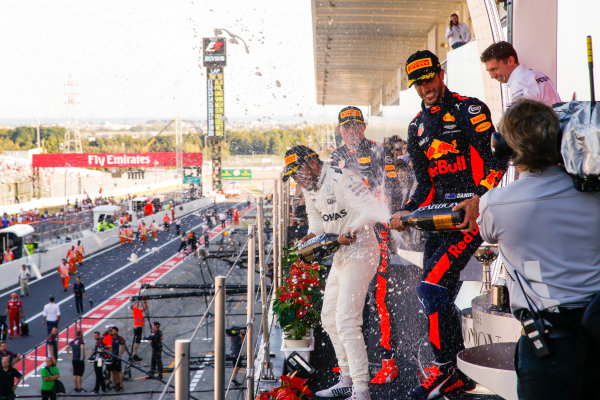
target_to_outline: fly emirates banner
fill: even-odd
[[[37,154],[32,155],[32,168],[69,167],[94,168],[129,168],[177,166],[177,152],[160,152],[158,153],[67,153]],[[198,167],[202,166],[202,153],[182,153],[182,166],[187,167]]]

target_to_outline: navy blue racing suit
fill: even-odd
[[[361,177],[366,185],[377,199],[389,205],[391,213],[400,210],[401,204],[397,200],[401,199],[401,188],[391,154],[387,154],[382,144],[364,138],[354,150],[345,145],[338,148],[332,154],[331,163],[340,167],[349,169]],[[374,224],[374,231],[378,242],[379,252],[379,263],[376,277],[369,290],[369,297],[374,298],[380,319],[379,328],[381,352],[383,359],[394,359],[396,346],[390,329],[393,324],[393,313],[389,314],[389,308],[386,303],[386,296],[388,289],[389,273],[388,273],[390,254],[393,250],[389,228],[388,224],[383,221]]]
[[[495,158],[491,150],[490,141],[494,128],[488,107],[478,99],[465,97],[452,92],[446,87],[440,104],[427,108],[422,104],[422,110],[408,126],[408,148],[417,181],[417,188],[402,210],[413,211],[420,207],[431,204],[460,202],[476,195],[482,195],[498,183],[505,169],[503,163]],[[422,282],[417,288],[417,293],[429,322],[429,339],[437,363],[455,362],[457,353],[464,348],[460,316],[453,303],[460,288],[459,279],[460,273],[482,241],[478,227],[469,232],[451,231],[429,232],[425,234],[425,244]]]

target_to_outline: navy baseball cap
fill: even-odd
[[[318,159],[318,154],[313,150],[306,146],[302,145],[297,145],[288,150],[285,154],[285,165],[284,170],[283,181],[287,181],[289,177],[293,175],[304,162],[313,157],[317,157]]]
[[[432,79],[441,69],[441,65],[437,56],[429,50],[419,50],[409,57],[406,62],[406,71],[408,78],[408,84],[410,88],[416,81]]]
[[[343,125],[349,122],[353,122],[364,123],[364,117],[362,111],[357,107],[353,106],[349,106],[342,109],[338,115],[338,119],[339,125]]]

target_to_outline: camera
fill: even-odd
[[[523,321],[522,322],[523,329],[526,334],[532,342],[534,346],[534,350],[537,357],[540,358],[546,356],[550,354],[550,350],[547,343],[545,335],[546,335],[547,331],[544,326],[543,322],[539,316],[535,320],[531,317]]]

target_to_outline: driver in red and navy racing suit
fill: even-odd
[[[341,135],[345,144],[334,151],[331,156],[331,164],[351,170],[362,178],[363,182],[382,206],[393,213],[399,211],[401,207],[401,188],[391,154],[387,153],[382,144],[366,139],[365,133],[366,126],[362,111],[358,107],[349,106],[342,109],[338,116],[338,131]],[[374,231],[378,242],[379,252],[377,274],[369,290],[369,296],[374,298],[380,319],[378,332],[380,348],[378,352],[382,357],[382,366],[370,383],[377,384],[389,383],[398,376],[398,369],[396,363],[396,344],[391,329],[394,324],[394,314],[388,306],[389,298],[387,294],[393,284],[390,280],[389,273],[389,266],[390,256],[394,249],[391,240],[389,227],[386,220],[374,223]]]
[[[413,399],[430,399],[451,392],[472,390],[475,384],[456,368],[456,354],[464,348],[461,327],[461,319],[454,302],[460,288],[459,275],[482,241],[475,219],[477,215],[479,197],[497,184],[505,169],[492,153],[490,145],[491,135],[494,129],[488,107],[478,99],[461,96],[448,90],[443,81],[444,73],[435,54],[426,50],[417,52],[408,59],[406,68],[410,86],[414,85],[422,100],[422,111],[410,123],[408,131],[408,149],[418,184],[413,195],[400,212],[393,216],[390,224],[393,229],[405,229],[398,218],[426,205],[445,203],[460,203],[454,209],[465,209],[465,222],[457,227],[458,231],[427,232],[425,242],[422,282],[416,288],[418,297],[429,323],[429,341],[435,357],[434,365],[426,370],[430,374],[425,381],[411,392]]]

